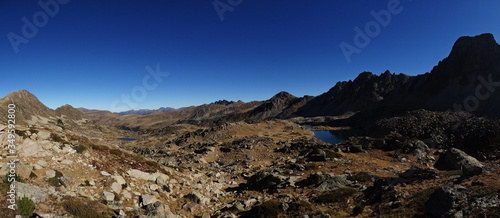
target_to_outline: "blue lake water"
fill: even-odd
[[[322,141],[333,144],[337,144],[343,142],[352,136],[356,136],[357,134],[352,130],[338,130],[326,131],[322,131],[312,130],[314,133],[316,138]]]
[[[137,139],[125,138],[117,138],[118,140],[129,141],[134,141]]]

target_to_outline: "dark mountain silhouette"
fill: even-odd
[[[295,115],[308,117],[315,116],[333,116],[340,115],[350,112],[361,112],[360,116],[364,118],[372,116],[383,117],[411,110],[422,109],[439,111],[456,110],[466,111],[481,115],[496,116],[500,115],[499,105],[500,91],[495,91],[495,87],[500,87],[500,47],[491,34],[484,34],[474,37],[462,37],[457,40],[448,57],[439,62],[430,73],[414,76],[409,76],[402,74],[395,75],[387,71],[379,76],[366,72],[362,73],[353,81],[339,82],[327,92],[311,100],[303,107],[299,109]]]

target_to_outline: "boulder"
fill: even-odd
[[[53,170],[47,170],[45,173],[47,177],[48,178],[52,178],[56,176],[56,172]]]
[[[326,152],[320,149],[315,149],[310,152],[310,153],[306,155],[306,159],[309,161],[326,161]]]
[[[27,184],[19,182],[15,182],[17,194],[18,197],[22,196],[26,196],[30,197],[32,201],[36,204],[37,204],[44,201],[45,200],[47,196],[46,191],[43,190],[37,187]]]
[[[326,174],[318,173],[311,173],[307,178],[296,183],[297,185],[302,187],[311,186],[316,186],[320,184],[328,178]]]
[[[112,183],[111,188],[113,191],[114,192],[118,194],[122,191],[122,185],[117,182],[113,182],[115,183]]]
[[[335,175],[337,176],[330,177],[323,181],[316,189],[319,191],[330,191],[336,188],[343,187],[347,185],[351,185],[353,183],[347,179],[345,175]]]
[[[426,216],[435,217],[453,217],[457,211],[457,209],[460,209],[463,202],[467,200],[466,187],[459,185],[454,185],[452,186],[447,186],[439,188],[431,194],[430,198],[425,204],[424,212]]]
[[[133,178],[145,180],[151,181],[155,181],[156,179],[157,178],[153,175],[136,169],[131,169],[127,171],[127,175]]]
[[[436,162],[435,167],[439,169],[446,170],[463,170],[463,175],[467,177],[470,176],[481,174],[483,169],[483,164],[475,158],[456,148],[452,148],[448,150],[444,154],[440,156],[439,160]]]
[[[39,130],[37,134],[38,139],[41,140],[49,140],[51,133],[49,131],[45,130]]]
[[[247,179],[247,186],[251,189],[258,190],[271,189],[282,188],[284,187],[285,177],[272,173],[268,171],[261,171]]]
[[[399,177],[409,181],[420,181],[425,180],[436,179],[437,177],[437,173],[435,170],[431,169],[423,169],[416,167],[411,167],[411,168],[400,174]]]
[[[165,186],[163,185],[168,185],[169,177],[169,176],[164,174],[160,174],[156,179],[156,184],[161,187]]]

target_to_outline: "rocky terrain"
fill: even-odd
[[[280,92],[268,100],[255,102],[223,101],[166,112],[121,115],[105,111],[91,110],[65,105],[54,110],[48,108],[27,90],[13,92],[0,99],[0,143],[1,147],[0,175],[9,175],[7,105],[14,102],[16,106],[16,150],[18,157],[16,167],[18,210],[13,211],[5,207],[0,210],[0,217],[10,217],[23,212],[38,217],[370,217],[500,217],[500,123],[498,119],[498,92],[494,91],[494,83],[487,87],[482,79],[497,81],[500,76],[500,48],[490,33],[474,37],[461,37],[455,44],[449,57],[440,62],[430,73],[417,76],[397,75],[388,71],[380,75],[365,72],[352,81],[338,83],[329,91],[319,96],[296,97],[286,92]],[[453,104],[476,94],[478,85],[483,85],[480,94],[490,93],[489,98],[482,98],[476,110],[453,110]],[[340,143],[332,144],[317,139],[313,130],[353,132]],[[1,192],[8,193],[10,184],[5,178],[0,185]],[[7,202],[8,195],[0,195],[0,201]],[[124,141],[117,138],[130,138],[136,140]]]

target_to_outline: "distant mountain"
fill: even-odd
[[[123,115],[128,115],[132,114],[141,115],[146,115],[150,114],[157,113],[169,112],[178,110],[179,109],[168,107],[161,107],[158,109],[148,109],[130,110],[121,112],[117,112],[116,114]]]
[[[264,120],[270,118],[288,118],[293,114],[300,108],[306,104],[309,100],[313,98],[312,96],[305,96],[300,98],[292,95],[290,93],[282,91],[274,96],[270,99],[265,101],[259,106],[252,110],[247,113],[246,120],[253,121],[259,121]]]
[[[0,122],[5,123],[7,119],[9,104],[15,104],[15,114],[16,124],[32,125],[41,122],[49,122],[57,123],[57,119],[68,120],[70,125],[73,121],[82,120],[83,118],[83,113],[69,105],[65,105],[54,110],[50,109],[40,102],[38,98],[27,90],[21,90],[12,92],[0,99]]]

